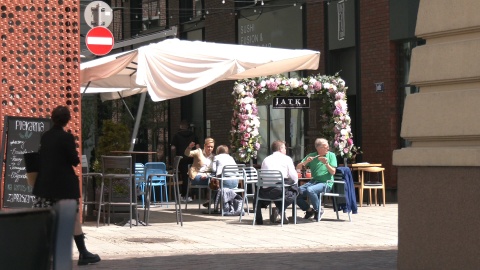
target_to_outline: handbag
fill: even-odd
[[[218,179],[215,178],[211,178],[209,184],[209,188],[212,190],[218,190],[220,188],[220,184]]]
[[[38,173],[40,164],[40,156],[39,152],[32,152],[28,153],[24,153],[24,157],[26,170],[26,176],[28,185],[33,187],[35,183]]]

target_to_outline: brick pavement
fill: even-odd
[[[257,269],[290,269],[299,267],[303,269],[318,269],[326,267],[333,269],[396,269],[398,233],[398,204],[388,204],[384,206],[365,206],[359,209],[359,213],[352,216],[352,222],[348,222],[348,216],[340,212],[340,221],[336,220],[335,212],[330,208],[326,208],[321,223],[304,220],[302,211],[298,211],[298,225],[289,224],[282,227],[276,224],[271,225],[267,218],[262,226],[252,226],[253,214],[244,216],[240,224],[237,217],[224,217],[204,214],[204,209],[199,210],[194,201],[184,213],[184,226],[176,225],[173,206],[152,208],[149,226],[132,227],[115,225],[97,227],[95,222],[86,222],[83,229],[87,235],[87,247],[101,256],[103,261],[95,265],[79,267],[75,265],[74,269],[230,269],[241,267],[253,267]],[[79,258],[75,249],[74,258]],[[264,218],[269,216],[264,212]]]

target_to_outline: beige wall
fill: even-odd
[[[408,96],[406,100],[402,125],[401,136],[412,142],[411,147],[393,151],[393,164],[398,167],[399,237],[398,269],[478,269],[480,265],[480,256],[477,256],[480,236],[478,198],[480,191],[480,56],[480,0],[420,0],[416,31],[417,36],[426,40],[426,45],[415,48],[413,52],[410,74],[410,84],[420,87],[420,93]]]

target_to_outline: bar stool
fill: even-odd
[[[383,206],[385,206],[385,189],[384,172],[385,168],[381,167],[366,167],[362,168],[359,168],[361,174],[359,181],[361,182],[355,187],[359,189],[359,199],[360,205],[362,208],[363,198],[363,192],[365,189],[369,189],[369,200],[370,206],[372,203],[372,190],[376,191],[375,192],[375,205],[377,205],[378,199],[377,192],[380,188],[383,192]],[[372,176],[377,178],[375,182],[371,180]],[[368,177],[368,179],[365,178],[366,174]]]

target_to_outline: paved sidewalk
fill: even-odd
[[[252,226],[253,214],[245,215],[240,223],[237,217],[204,214],[205,209],[198,210],[198,203],[192,202],[184,213],[184,226],[176,225],[174,205],[152,208],[149,226],[136,226],[132,227],[115,225],[97,227],[95,222],[84,223],[84,231],[87,235],[86,244],[90,251],[99,254],[103,260],[99,264],[79,267],[74,259],[74,269],[238,269],[246,267],[255,267],[252,269],[290,269],[294,268],[309,269],[329,268],[334,269],[396,269],[398,233],[398,204],[389,204],[382,206],[366,206],[359,208],[358,214],[352,216],[352,222],[348,222],[348,215],[340,212],[340,220],[336,220],[336,215],[332,208],[326,208],[324,216],[319,223],[303,219],[303,211],[297,211],[297,224],[293,225],[290,217],[290,224],[282,226],[269,224],[267,210],[263,211],[264,225]],[[74,246],[74,258],[79,258]],[[289,208],[286,215],[292,215]]]

